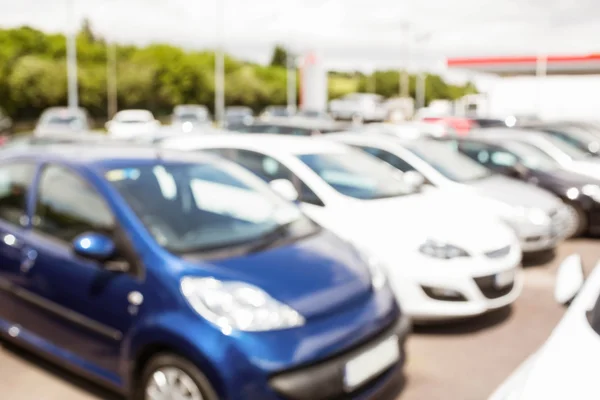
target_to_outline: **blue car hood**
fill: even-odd
[[[266,291],[272,297],[292,307],[306,318],[323,316],[367,301],[372,294],[370,273],[364,262],[352,247],[327,231],[320,233],[293,243],[248,255],[201,263],[202,271],[209,274],[217,279],[241,281],[255,285]],[[198,263],[194,263],[187,272],[198,271]]]

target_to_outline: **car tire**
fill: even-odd
[[[214,400],[219,400],[219,397],[206,376],[192,363],[183,357],[169,353],[163,353],[151,358],[144,368],[140,378],[137,383],[134,391],[133,400],[151,400],[154,398],[147,394],[148,390],[153,384],[152,380],[156,374],[166,374],[176,373],[176,381],[180,384],[179,387],[183,386],[191,393],[200,395],[195,397],[190,396],[189,399]]]
[[[575,222],[573,228],[569,230],[567,238],[575,238],[580,236],[587,232],[588,226],[588,218],[584,210],[580,207],[572,203],[568,202],[564,202],[565,206],[566,206],[569,213]]]

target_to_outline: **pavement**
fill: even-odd
[[[587,271],[591,270],[600,256],[600,242],[589,239],[577,239],[564,244],[553,254],[547,253],[525,260],[525,287],[522,295],[513,306],[478,318],[442,326],[418,328],[409,340],[407,348],[406,385],[397,398],[403,400],[450,400],[479,400],[487,398],[500,383],[523,361],[545,341],[565,311],[553,301],[554,279],[558,265],[567,255],[577,252],[581,254]],[[12,346],[0,342],[0,398],[14,400],[118,400],[119,397]]]

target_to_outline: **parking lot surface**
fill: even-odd
[[[398,398],[404,400],[441,399],[480,400],[485,398],[533,351],[545,341],[565,311],[553,301],[554,277],[558,266],[564,257],[575,252],[581,253],[587,272],[593,267],[600,256],[600,241],[581,239],[564,243],[554,255],[543,254],[525,262],[525,287],[522,295],[512,308],[499,311],[473,320],[434,327],[418,328],[408,341],[407,385]],[[36,357],[3,343],[0,349],[0,382],[1,398],[15,400],[75,400],[120,399],[115,396],[83,380],[52,366]]]

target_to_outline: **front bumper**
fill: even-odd
[[[506,251],[491,256],[481,255],[451,260],[440,260],[421,255],[415,255],[409,264],[414,267],[404,270],[398,269],[390,273],[390,282],[404,311],[409,314],[415,323],[448,321],[476,316],[512,304],[520,295],[523,285],[522,270],[520,266],[522,253],[519,246],[515,243]],[[502,286],[495,286],[495,276],[499,274],[512,274],[513,280]],[[453,292],[461,296],[451,297],[433,296],[431,290]]]
[[[270,387],[277,393],[285,399],[296,400],[314,400],[343,398],[350,396],[355,399],[367,398],[371,399],[378,394],[384,392],[390,385],[398,383],[396,379],[402,379],[401,373],[402,367],[406,359],[405,346],[406,339],[411,330],[411,323],[409,318],[404,315],[392,326],[376,337],[348,351],[316,364],[301,366],[293,370],[280,373],[272,377],[269,381]],[[351,392],[344,391],[344,367],[347,362],[381,343],[392,335],[396,335],[398,339],[398,344],[400,351],[400,360],[394,365],[382,371],[377,375],[373,377],[362,386]]]

